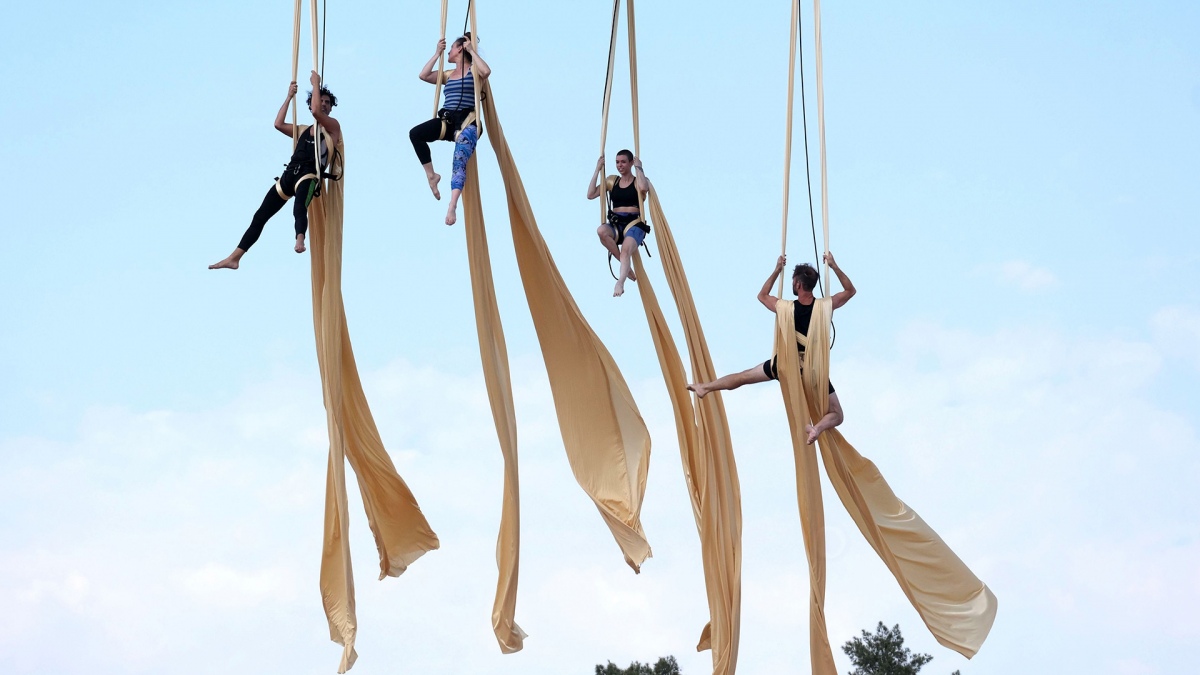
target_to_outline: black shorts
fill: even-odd
[[[777,357],[773,357],[772,359],[764,362],[762,368],[767,377],[772,380],[778,380]],[[830,381],[828,384],[828,394],[835,394],[835,389]]]

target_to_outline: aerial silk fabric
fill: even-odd
[[[539,231],[520,176],[498,118],[490,83],[482,83],[482,106],[490,131],[489,137],[504,183],[516,258],[532,319],[544,358],[566,454],[577,481],[594,502],[629,565],[636,571],[651,553],[640,519],[650,453],[649,433],[627,385],[610,353],[587,323],[568,290]],[[501,560],[511,555],[515,574],[515,545],[505,545],[503,527],[497,553]],[[480,261],[472,260],[472,276],[485,274]],[[512,473],[515,487],[515,461]]]
[[[855,450],[835,428],[821,434],[817,443],[831,484],[859,529],[895,577],[907,597],[939,643],[970,658],[978,651],[991,629],[997,608],[996,598],[922,518],[895,495],[874,464]],[[806,443],[805,422],[819,420],[828,408],[829,323],[832,310],[831,298],[816,299],[807,338],[796,333],[790,301],[779,300],[776,313],[775,349],[779,359],[780,380],[795,452],[799,504],[810,573],[810,647],[814,675],[835,675],[824,615],[825,559],[823,514],[815,452]],[[803,369],[795,345],[798,339],[805,344]]]
[[[515,615],[518,581],[520,528],[518,464],[515,410],[505,338],[497,304],[479,187],[476,159],[473,155],[468,164],[467,178],[462,195],[468,257],[483,372],[498,438],[504,461],[504,474],[500,530],[497,541],[496,556],[499,573],[491,620],[494,632],[503,653],[511,653],[521,650],[526,633],[515,623]]]
[[[731,675],[735,672],[740,630],[741,562],[741,515],[739,482],[726,415],[720,394],[698,399],[695,408],[687,388],[686,371],[639,254],[635,249],[633,260],[639,293],[672,404],[684,473],[699,534],[710,620],[701,633],[697,650],[712,649],[713,675]],[[684,331],[694,381],[710,381],[717,378],[675,241],[653,186],[645,204],[639,192],[639,208],[644,215],[647,205],[662,264]],[[635,11],[633,0],[626,0],[632,119],[635,153],[640,157]],[[602,113],[601,153],[606,141],[619,16],[620,0],[614,0],[609,54]],[[605,220],[607,199],[601,199],[601,220]]]
[[[491,127],[490,138],[504,181],[517,260],[530,309],[544,357],[566,452],[577,480],[596,505],[628,562],[636,571],[651,553],[639,517],[646,482],[650,445],[648,432],[627,386],[612,357],[588,325],[566,287],[541,236],[494,107],[489,84],[483,84],[483,109]],[[499,573],[492,615],[493,630],[503,653],[521,651],[526,634],[515,621],[520,549],[519,475],[515,413],[506,345],[495,293],[478,181],[476,157],[471,157],[463,193],[464,223],[482,365],[505,468],[500,529],[495,550]]]
[[[354,648],[357,626],[348,535],[348,512],[345,469],[346,460],[355,471],[367,518],[380,556],[380,577],[401,575],[411,563],[427,552],[439,548],[438,538],[428,524],[409,488],[398,474],[383,445],[371,413],[357,371],[346,320],[341,289],[344,180],[326,181],[321,195],[309,205],[311,271],[314,326],[330,445],[328,462],[323,547],[320,580],[321,593],[332,640],[344,646],[338,672],[343,673],[353,665],[357,655]],[[342,174],[343,144],[339,142],[334,157],[333,173]]]
[[[740,632],[741,568],[741,526],[740,489],[727,418],[721,397],[718,393],[698,400],[694,409],[678,351],[666,323],[639,255],[635,252],[634,261],[638,287],[674,412],[685,478],[701,543],[701,553],[711,621],[703,629],[697,650],[712,649],[713,675],[731,675],[735,672]],[[687,344],[694,381],[711,381],[717,377],[682,263],[669,225],[655,191],[651,188],[647,202],[662,266],[675,301]]]

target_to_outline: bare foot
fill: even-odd
[[[698,398],[704,398],[711,391],[702,384],[696,383],[687,386],[687,389],[697,394]]]
[[[624,281],[618,281],[614,288],[613,297],[621,297],[624,292]]]
[[[638,281],[637,277],[635,272],[631,269],[628,273],[628,279],[635,282]]]
[[[456,222],[456,210],[448,210],[445,220],[445,224],[448,226],[453,226]]]
[[[297,235],[296,240],[295,248],[294,249],[296,253],[302,253],[306,251],[305,243],[305,239],[304,235]]]
[[[238,269],[239,265],[238,261],[231,256],[223,260],[208,266],[208,269]]]
[[[807,433],[807,437],[806,441],[808,445],[812,445],[817,439],[819,435],[818,429],[810,424],[805,425],[805,430]]]
[[[435,199],[440,200],[441,195],[438,186],[441,176],[435,173],[430,177],[428,179],[429,185],[432,192],[435,197]]]

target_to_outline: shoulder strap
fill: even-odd
[[[607,190],[610,191],[616,186],[619,176],[615,175],[609,175],[606,180],[607,186]]]

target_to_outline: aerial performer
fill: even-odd
[[[819,274],[815,268],[806,263],[795,266],[792,277],[792,289],[797,298],[792,304],[796,330],[807,337],[815,299],[812,292],[818,282]],[[714,391],[732,390],[747,384],[754,384],[778,379],[778,354],[764,363],[741,372],[724,376],[711,382],[692,384],[687,387],[701,398]],[[825,431],[841,424],[844,418],[842,408],[831,382],[828,387],[829,397],[828,410],[816,424],[805,424],[806,440],[810,446]],[[855,295],[856,290],[849,278],[836,263],[831,253],[826,252],[823,259],[835,273],[844,290],[832,295],[832,310],[840,308]],[[774,313],[779,299],[771,294],[771,290],[786,264],[786,256],[781,254],[773,271],[756,297],[767,309]],[[798,350],[803,360],[804,345],[797,342]]]
[[[474,152],[479,136],[476,109],[475,76],[482,82],[490,76],[491,70],[477,52],[472,42],[470,31],[452,43],[448,56],[449,61],[455,65],[452,71],[435,71],[435,66],[446,49],[445,38],[439,40],[434,54],[421,70],[418,78],[432,84],[444,83],[444,102],[436,117],[412,128],[409,135],[415,151],[426,173],[429,186],[436,199],[440,200],[441,195],[438,186],[441,176],[434,172],[429,143],[440,140],[453,140],[455,144],[452,167],[451,197],[445,221],[445,225],[454,225],[456,221],[456,208],[465,182],[467,163]]]
[[[282,209],[290,198],[297,197],[293,209],[296,236],[294,250],[298,253],[306,252],[305,238],[308,228],[308,206],[317,183],[314,182],[329,163],[329,149],[338,147],[341,136],[339,121],[329,116],[332,108],[337,105],[337,98],[327,87],[321,86],[319,75],[314,70],[309,78],[313,88],[309,93],[307,102],[323,133],[320,143],[320,168],[318,169],[313,126],[307,126],[299,135],[293,154],[284,171],[267,193],[238,245],[228,257],[208,267],[211,269],[238,269],[241,258],[259,238],[267,221]],[[287,97],[278,112],[273,126],[284,135],[295,137],[293,125],[286,122],[287,109],[298,91],[297,84],[294,80],[290,84]],[[312,92],[320,92],[315,98]]]
[[[601,242],[611,255],[620,261],[620,272],[613,293],[614,297],[623,296],[625,279],[638,280],[632,268],[632,254],[644,241],[650,230],[648,223],[641,215],[640,204],[645,199],[651,188],[650,181],[646,178],[641,161],[628,149],[618,151],[615,163],[619,175],[607,177],[604,189],[598,181],[604,169],[604,155],[599,158],[587,192],[587,199],[594,200],[606,191],[610,204],[606,221],[598,227],[597,232]]]

